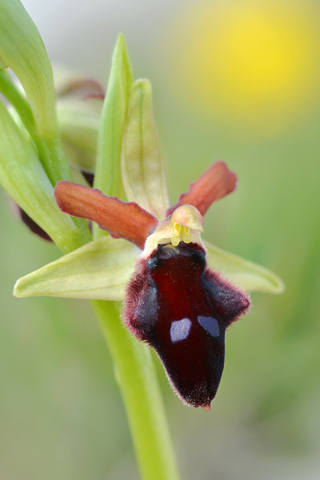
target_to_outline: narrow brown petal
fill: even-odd
[[[229,170],[226,164],[221,161],[217,161],[209,167],[203,175],[196,181],[190,184],[189,191],[180,195],[178,202],[167,210],[167,215],[172,214],[175,209],[182,205],[187,204],[195,206],[199,210],[202,215],[204,215],[211,205],[214,202],[222,198],[233,191],[236,187],[237,182],[237,178],[236,174]]]
[[[153,232],[158,222],[156,218],[141,208],[134,202],[127,203],[121,201],[115,197],[104,196],[99,190],[90,188],[67,181],[61,181],[56,185],[55,192],[55,197],[59,207],[62,211],[71,215],[92,220],[99,224],[100,228],[106,230],[115,238],[123,238],[136,244],[139,248],[143,249],[146,238]]]

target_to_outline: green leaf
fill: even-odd
[[[266,268],[235,255],[224,251],[214,246],[207,242],[204,243],[207,249],[207,260],[210,268],[223,274],[228,279],[248,291],[259,291],[278,294],[282,293],[285,289],[283,281],[275,274]]]
[[[123,300],[125,286],[132,275],[137,257],[141,250],[125,240],[115,239],[109,236],[95,240],[28,275],[19,279],[15,286],[14,295],[18,297],[37,296],[54,296],[72,298],[107,300]]]
[[[147,80],[137,80],[131,87],[127,116],[124,133],[122,152],[122,176],[125,189],[128,200],[137,202],[139,205],[150,213],[155,215],[161,220],[165,218],[169,203],[165,175],[162,160],[158,136],[153,114],[151,83]]]
[[[72,219],[61,212],[56,203],[54,196],[54,190],[33,147],[19,129],[4,105],[0,101],[0,183],[7,192],[15,201],[52,239],[65,253],[82,245],[82,238]]]
[[[102,111],[98,136],[97,162],[94,181],[94,187],[102,191],[105,195],[118,197],[123,199],[124,196],[121,175],[121,150],[123,133],[130,88],[133,81],[133,75],[126,47],[124,36],[120,34],[113,55],[111,70],[106,94]],[[101,236],[107,234],[94,225],[94,236]]]

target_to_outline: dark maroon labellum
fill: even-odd
[[[239,315],[248,309],[250,302],[246,295],[230,285],[206,267],[205,251],[198,244],[181,242],[176,248],[170,244],[160,245],[147,260],[143,259],[138,261],[136,271],[128,285],[123,314],[125,324],[136,337],[148,343],[155,349],[163,364],[174,389],[178,395],[186,404],[196,407],[201,406],[209,411],[211,401],[215,397],[224,367],[225,345],[225,330]]]

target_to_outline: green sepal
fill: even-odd
[[[107,196],[115,196],[124,200],[124,195],[121,174],[121,154],[122,140],[127,109],[130,88],[133,81],[133,74],[125,42],[124,36],[120,34],[114,51],[110,75],[100,121],[98,136],[97,163],[94,180],[94,188],[98,189]],[[94,236],[102,236],[107,234],[95,225],[94,228]]]
[[[204,243],[207,250],[207,260],[209,267],[216,271],[220,272],[230,281],[249,291],[258,291],[277,294],[282,293],[285,289],[283,281],[275,274],[266,268],[247,260],[216,247],[205,241]]]
[[[67,252],[82,245],[82,238],[79,231],[70,217],[62,213],[56,203],[54,196],[54,190],[32,145],[18,127],[4,105],[0,101],[0,183],[3,187],[19,206],[47,233],[63,252]]]
[[[151,83],[147,80],[136,80],[131,87],[127,116],[124,133],[122,151],[122,176],[126,195],[129,201],[134,201],[150,213],[155,215],[161,220],[166,217],[166,212],[169,206],[169,201],[158,135],[153,115]]]
[[[141,250],[132,244],[122,239],[114,239],[109,236],[97,239],[45,266],[19,279],[14,287],[14,295],[18,297],[39,296],[55,296],[60,297],[105,300],[122,300],[124,296],[125,286],[132,275],[137,257]]]

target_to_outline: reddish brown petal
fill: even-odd
[[[156,218],[141,208],[134,202],[127,203],[121,201],[115,197],[109,197],[102,194],[99,190],[90,188],[70,182],[62,181],[56,185],[55,192],[55,196],[59,207],[62,211],[71,215],[84,218],[95,221],[102,229],[106,230],[115,238],[123,238],[134,243],[139,247],[143,249],[146,238],[153,232],[158,222]]]
[[[236,188],[237,180],[236,174],[229,170],[226,164],[221,161],[217,161],[209,167],[203,175],[196,181],[190,184],[189,191],[180,195],[178,202],[167,210],[167,215],[172,214],[175,209],[182,205],[187,204],[195,206],[199,210],[202,215],[204,215],[214,201],[216,201],[230,193]]]

